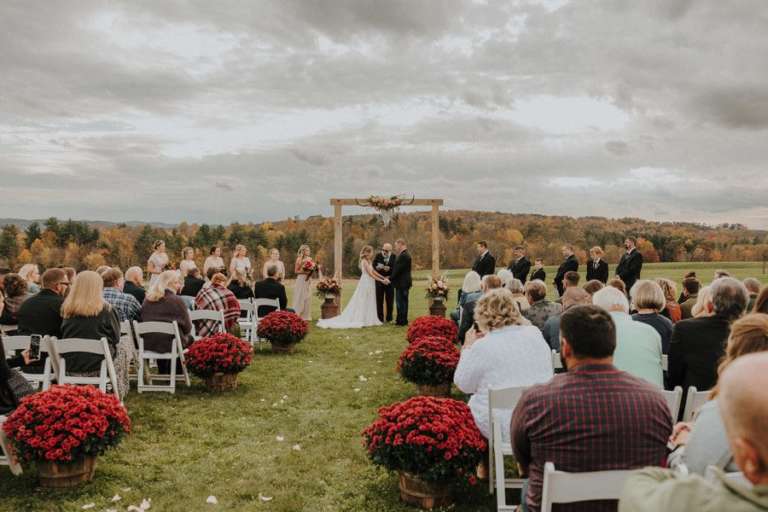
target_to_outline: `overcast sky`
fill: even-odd
[[[41,218],[51,216],[111,220],[243,222],[332,213],[328,198],[398,193],[445,198],[447,208],[573,215],[636,216],[650,219],[740,223],[768,229],[768,2],[762,0],[494,1],[425,0],[125,1],[57,1],[3,0],[0,11],[0,217]]]

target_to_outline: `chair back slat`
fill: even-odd
[[[139,337],[149,333],[154,333],[171,335],[175,335],[177,330],[175,326],[175,322],[168,322],[152,321],[142,322],[134,321],[134,330]]]
[[[694,385],[688,388],[684,412],[682,421],[687,422],[693,421],[694,418],[699,409],[709,400],[709,391],[698,391]]]
[[[21,335],[14,335],[12,336],[3,336],[2,340],[6,355],[6,357],[13,355],[13,353],[17,351],[21,351],[29,349],[31,341],[31,336]]]
[[[104,356],[104,350],[102,340],[87,339],[79,338],[64,338],[55,340],[58,355],[61,356],[67,354],[76,352],[83,353],[88,353],[100,355]]]
[[[621,470],[577,473],[569,473],[556,470],[553,463],[547,462],[544,470],[541,512],[551,512],[553,503],[571,503],[596,500],[618,500],[628,477],[633,474],[634,470]]]
[[[669,407],[672,417],[673,421],[676,421],[679,415],[682,402],[683,391],[681,386],[677,386],[671,391],[667,390],[663,390],[662,393]]]
[[[516,406],[522,395],[528,388],[526,385],[521,387],[513,387],[497,389],[489,389],[489,408],[491,412],[494,409],[514,409]]]

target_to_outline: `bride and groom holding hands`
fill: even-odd
[[[403,326],[408,325],[408,297],[412,282],[412,261],[404,239],[398,239],[395,243],[395,254],[392,253],[390,244],[384,244],[380,253],[374,256],[374,248],[368,244],[362,248],[359,261],[361,276],[354,294],[340,315],[329,319],[319,321],[317,326],[321,328],[357,328],[382,325],[384,318],[384,308],[385,301],[387,306],[387,320],[392,321],[392,304],[393,298],[397,309],[396,324]]]

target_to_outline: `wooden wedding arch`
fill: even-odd
[[[369,207],[369,198],[331,198],[330,203],[334,208],[334,274],[336,278],[342,278],[343,245],[342,234],[342,212],[343,206],[360,206]],[[432,263],[432,276],[435,278],[439,277],[440,269],[439,254],[439,208],[445,202],[441,199],[422,199],[412,198],[404,201],[402,206],[431,206],[431,213]]]

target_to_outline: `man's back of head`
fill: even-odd
[[[730,320],[734,320],[740,317],[745,311],[748,301],[748,294],[746,289],[742,283],[736,279],[729,277],[723,277],[711,282],[710,289],[713,312],[716,316]]]
[[[128,268],[125,274],[125,279],[139,286],[143,285],[142,284],[143,276],[143,272],[141,268],[137,266],[132,267]]]
[[[43,288],[59,293],[58,289],[58,285],[63,282],[64,282],[67,276],[64,270],[59,268],[49,268],[42,274],[41,279],[41,284]]]
[[[600,307],[609,312],[618,312],[629,313],[629,303],[625,294],[615,287],[609,286],[596,292],[593,296],[593,304]]]
[[[612,318],[605,309],[594,305],[583,305],[570,308],[562,314],[560,322],[560,330],[562,353],[568,368],[578,365],[580,361],[589,360],[605,360],[609,365],[616,347],[616,328]]]
[[[101,274],[102,279],[104,288],[120,288],[120,285],[123,278],[123,272],[116,268],[110,268]]]
[[[487,275],[483,277],[481,285],[483,292],[487,292],[492,290],[497,289],[502,287],[502,280],[496,275],[490,274],[492,275]]]
[[[580,281],[580,276],[578,272],[572,271],[567,271],[564,276],[564,283],[565,287],[577,287]]]

